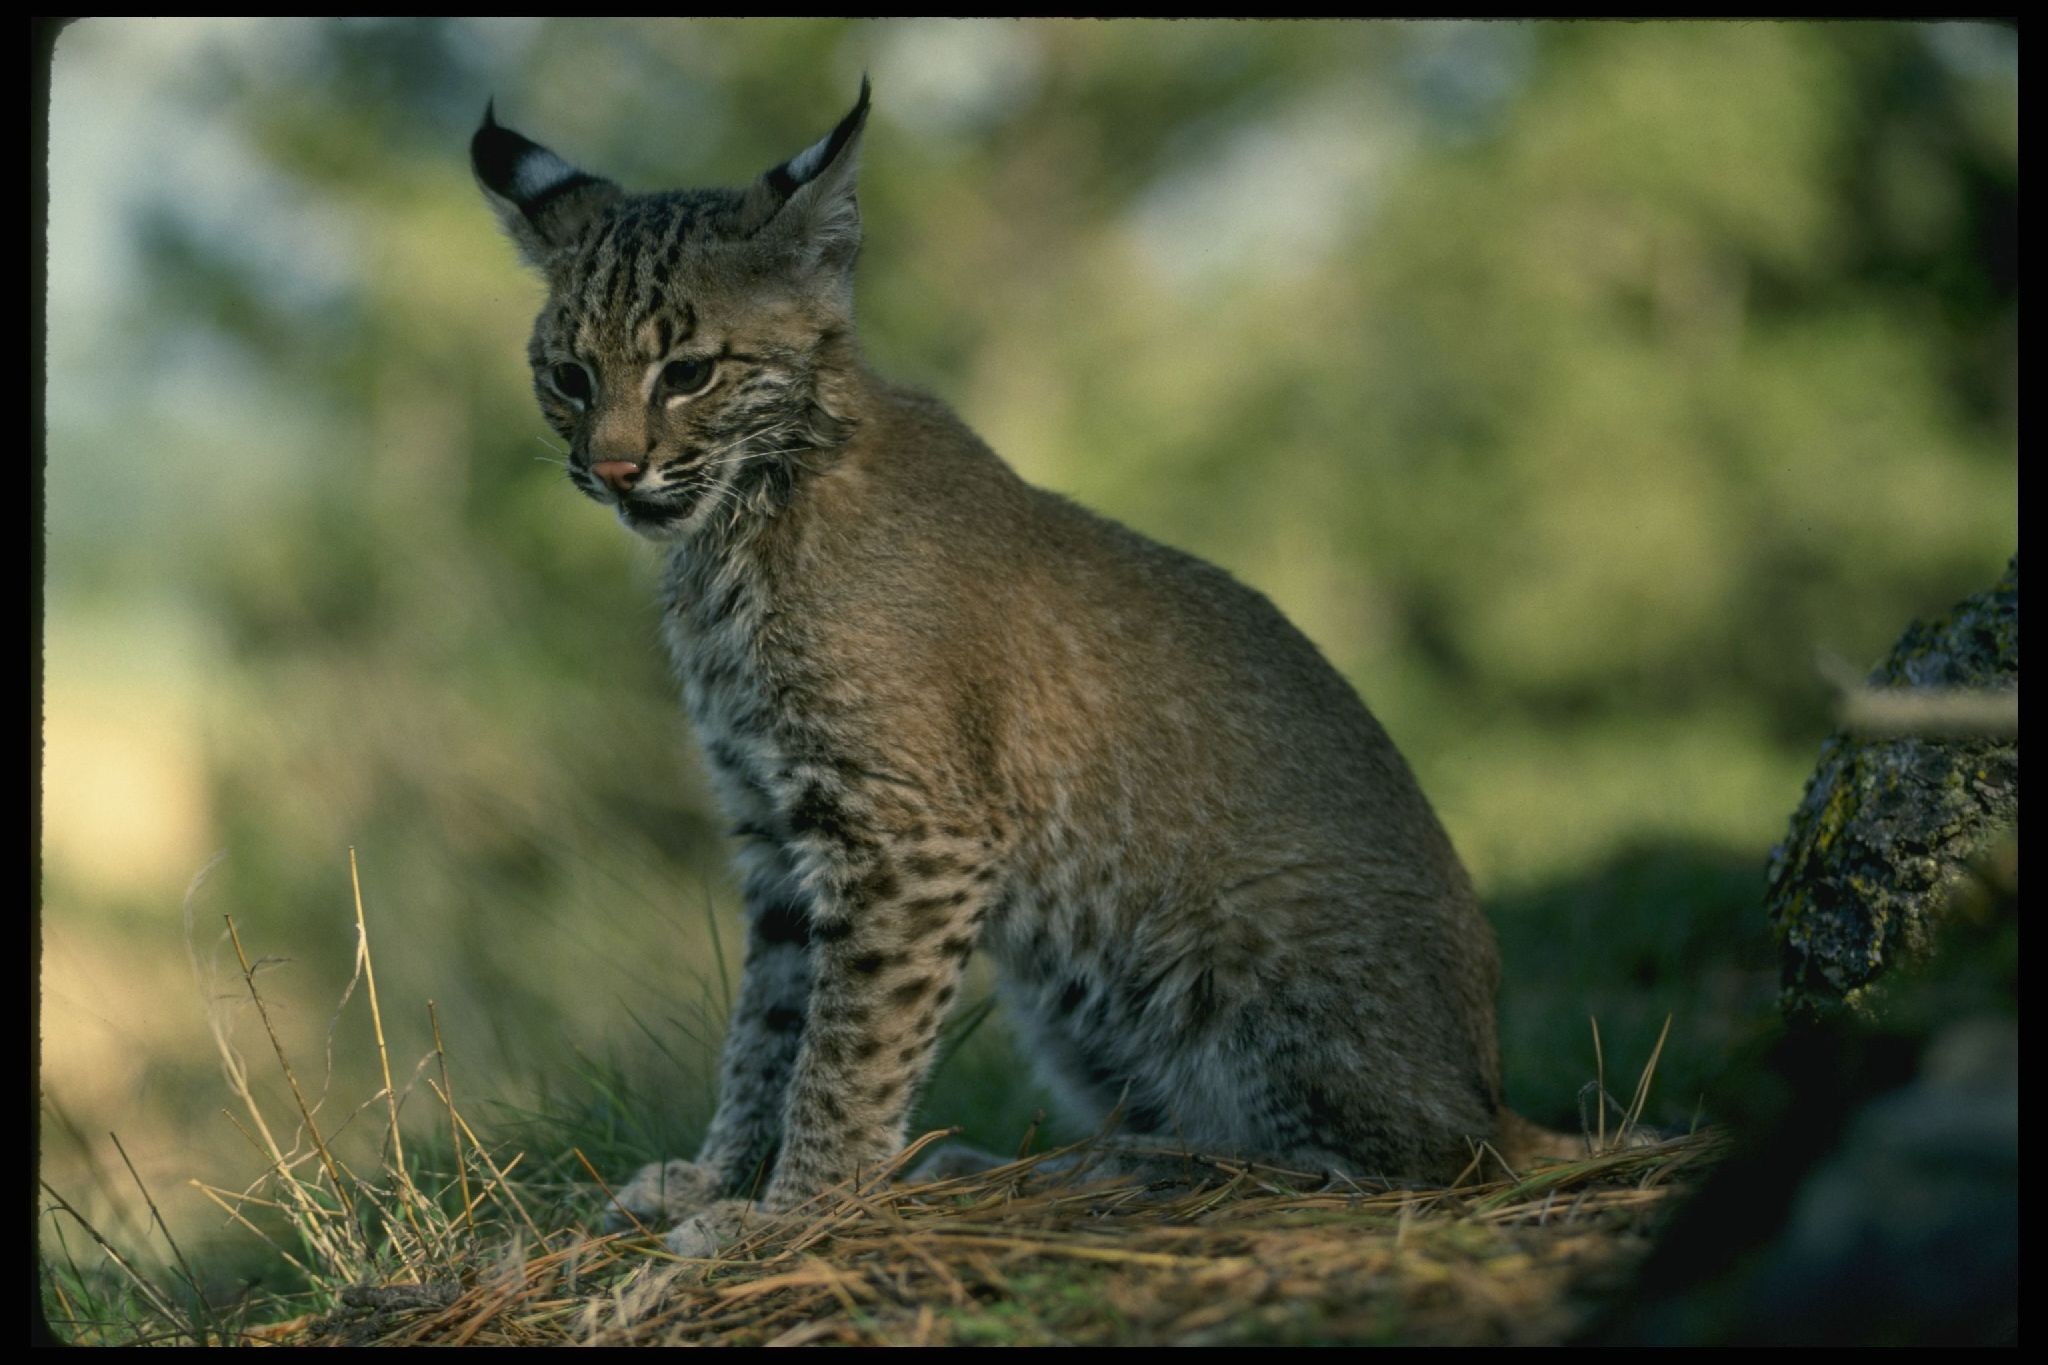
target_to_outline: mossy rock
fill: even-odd
[[[1793,1019],[1822,1019],[1842,1010],[1865,1011],[1881,978],[1891,967],[1926,956],[1942,909],[1978,854],[2017,823],[2018,742],[2014,739],[1858,738],[1839,731],[1827,740],[1784,843],[1772,852],[1766,906],[1781,949],[1783,1007]],[[1996,586],[1962,601],[1938,622],[1912,624],[1869,678],[1871,687],[1961,687],[2018,689],[2018,595],[2016,554]]]

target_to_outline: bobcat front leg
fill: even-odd
[[[757,854],[745,880],[748,935],[743,979],[722,1050],[717,1108],[696,1160],[656,1162],[641,1169],[617,1194],[618,1205],[643,1221],[671,1224],[730,1196],[753,1196],[765,1187],[779,1143],[789,1081],[804,1028],[811,983],[809,912],[784,861],[771,855]]]
[[[780,1156],[764,1201],[770,1209],[785,1209],[860,1172],[872,1171],[901,1150],[911,1107],[926,1078],[941,1021],[952,1003],[991,896],[993,874],[988,852],[959,838],[869,844],[859,873],[841,879],[839,895],[822,894],[812,910],[813,974],[810,1016],[789,1089]]]
[[[719,1100],[696,1164],[716,1173],[722,1192],[752,1196],[764,1188],[780,1142],[787,1091],[805,1027],[812,990],[811,912],[788,876],[763,876],[764,888],[756,891],[754,877],[749,878],[749,939],[743,982],[722,1049]]]

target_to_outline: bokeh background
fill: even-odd
[[[1648,1116],[1683,1127],[1773,997],[1760,879],[1829,722],[1816,652],[1869,663],[1906,623],[1992,581],[2016,541],[2016,33],[1991,25],[1075,22],[83,21],[59,38],[51,84],[40,984],[43,1176],[113,1235],[144,1242],[146,1213],[106,1136],[117,1130],[175,1229],[233,1250],[189,1178],[240,1188],[263,1164],[228,1119],[215,1028],[243,1051],[287,1131],[289,1105],[220,934],[233,914],[285,1044],[336,1125],[378,1084],[363,993],[336,1012],[356,954],[347,849],[357,849],[386,1030],[401,1087],[431,1047],[424,1002],[437,1001],[459,1102],[487,1135],[567,1178],[572,1144],[619,1169],[694,1143],[738,940],[724,847],[655,637],[654,552],[561,482],[521,356],[538,295],[471,184],[465,144],[488,95],[509,124],[634,187],[741,182],[824,132],[872,73],[859,306],[876,367],[937,391],[1028,477],[1223,565],[1272,596],[1358,686],[1408,755],[1473,871],[1504,940],[1503,1044],[1516,1106],[1572,1124],[1596,1016],[1624,1097],[1668,1013],[1675,1019]],[[973,996],[924,1117],[1014,1144],[1042,1100]],[[382,1123],[373,1109],[341,1141],[369,1161]],[[407,1126],[436,1119],[415,1085]]]

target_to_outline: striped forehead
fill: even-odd
[[[572,332],[571,345],[578,355],[590,357],[608,356],[629,361],[661,361],[690,339],[697,327],[697,311],[687,299],[660,294],[642,299],[626,309],[602,312],[564,309],[557,313],[556,326]]]
[[[594,226],[556,297],[575,325],[575,346],[585,354],[631,348],[643,359],[661,359],[694,328],[694,312],[678,285],[678,268],[687,250],[720,236],[739,203],[739,195],[726,191],[700,191],[640,196],[623,203]]]

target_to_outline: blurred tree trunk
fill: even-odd
[[[1926,956],[1943,906],[1978,854],[2017,822],[2018,591],[2016,554],[1997,585],[1962,601],[1938,622],[1911,624],[1870,678],[1863,711],[1882,710],[1886,698],[1927,689],[1990,689],[2014,694],[2013,726],[2007,734],[1983,734],[1981,718],[1944,737],[1934,725],[1912,733],[1873,737],[1839,731],[1827,740],[1785,841],[1772,854],[1766,905],[1781,947],[1783,1008],[1794,1020],[1824,1018],[1845,1008],[1863,1012],[1872,989],[1893,966]]]

